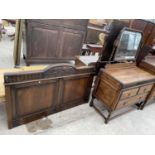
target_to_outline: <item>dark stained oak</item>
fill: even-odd
[[[70,60],[74,60],[76,55],[80,54],[83,42],[84,42],[87,29],[87,25],[88,21],[87,19],[30,19],[32,20],[29,19],[25,20],[25,27],[24,52],[24,57],[25,55],[27,65],[34,63],[51,63],[66,62]]]
[[[66,109],[71,108],[84,103],[88,102],[90,92],[92,85],[94,73],[94,67],[87,66],[83,67],[76,67],[72,65],[66,64],[56,64],[58,65],[53,65],[46,68],[40,71],[27,71],[16,73],[5,73],[4,78],[6,97],[6,106],[8,121],[8,127],[11,128],[40,118]]]
[[[55,101],[56,93],[56,89],[58,84],[57,81],[53,80],[48,80],[50,81],[42,81],[39,85],[39,82],[36,86],[36,83],[32,82],[28,84],[30,85],[25,86],[25,83],[24,85],[16,86],[16,91],[14,92],[16,97],[16,103],[14,104],[17,104],[17,112],[18,116],[22,116],[27,115],[31,113],[33,113],[41,110],[44,109],[52,107]],[[52,93],[49,93],[50,92]],[[50,95],[47,95],[48,94]]]

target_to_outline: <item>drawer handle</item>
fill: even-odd
[[[132,93],[128,93],[127,96],[130,96],[131,94]]]

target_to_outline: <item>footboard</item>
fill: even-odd
[[[85,67],[75,68],[74,66],[66,64],[62,64],[60,65],[54,65],[47,68],[41,71],[26,72],[14,73],[9,73],[5,74],[4,78],[5,82],[6,106],[7,113],[8,119],[8,127],[11,128],[37,119],[48,115],[54,113],[85,103],[88,101],[93,79],[94,71],[94,67]]]

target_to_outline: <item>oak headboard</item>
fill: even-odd
[[[58,65],[53,65],[46,68],[40,71],[30,71],[15,73],[7,73],[4,75],[4,79],[6,99],[6,106],[8,121],[8,127],[11,128],[40,118],[48,115],[54,113],[82,104],[88,102],[94,74],[94,67],[87,66],[83,67],[78,67],[78,68],[73,65],[67,64],[60,64]]]

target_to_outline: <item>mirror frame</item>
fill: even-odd
[[[114,43],[114,50],[112,58],[114,62],[115,61],[119,62],[120,60],[120,62],[125,61],[136,61],[137,59],[138,53],[139,55],[140,47],[142,46],[143,42],[143,32],[135,29],[127,28],[129,27],[124,27],[120,32],[120,33]],[[131,59],[127,59],[115,60],[115,58],[116,52],[118,47],[116,45],[115,47],[115,42],[119,41],[118,42],[118,45],[120,43],[120,39],[124,31],[127,31],[140,33],[142,37],[141,36],[141,40],[138,47],[137,51],[135,55],[135,58]]]

